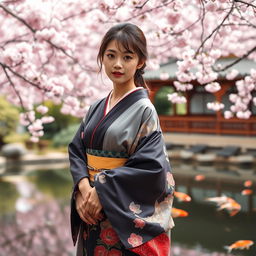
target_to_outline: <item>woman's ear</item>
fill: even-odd
[[[143,67],[145,63],[145,60],[140,60],[137,66],[137,69],[139,69]]]

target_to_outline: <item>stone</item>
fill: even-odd
[[[25,147],[21,144],[17,143],[11,143],[3,146],[1,151],[1,155],[7,158],[18,158],[27,153],[27,151]]]

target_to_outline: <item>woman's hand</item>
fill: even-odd
[[[79,190],[76,194],[75,201],[76,199],[76,209],[81,219],[88,224],[96,224],[96,222],[87,212],[86,206],[86,202],[83,197],[80,191]]]
[[[85,198],[86,200],[86,194],[90,191],[91,187],[89,181],[89,179],[88,178],[84,178],[80,180],[78,184],[78,188],[84,199],[86,202]]]
[[[93,188],[90,189],[90,190],[86,195],[85,216],[89,216],[95,220],[101,220],[103,217],[102,212],[101,214],[102,206],[100,201],[96,190],[94,186]]]
[[[97,194],[96,189],[91,187],[88,178],[85,178],[81,179],[78,185],[79,191],[77,192],[76,199],[76,208],[79,215],[82,220],[88,224],[96,224],[97,220],[101,220],[103,217],[102,213],[100,213],[102,206],[100,202]]]

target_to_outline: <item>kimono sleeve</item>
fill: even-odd
[[[77,132],[72,141],[69,145],[68,149],[69,155],[70,169],[73,179],[74,185],[75,189],[77,185],[81,179],[85,177],[89,177],[87,167],[86,150],[83,141],[82,142],[83,137],[84,125],[84,121],[83,121],[80,126]]]
[[[162,135],[157,114],[154,109],[149,111],[145,111],[146,115],[136,138],[137,145],[135,150],[123,167],[103,171],[95,176],[95,186],[105,213],[122,242],[127,249],[139,246],[170,230],[174,225],[171,215],[174,189],[174,182],[172,177],[171,170]]]
[[[74,184],[73,190],[71,198],[71,211],[70,218],[71,226],[71,230],[73,242],[75,244],[77,239],[80,227],[81,221],[76,209],[75,194],[78,188],[78,184],[81,179],[84,178],[88,177],[89,179],[89,176],[87,168],[86,149],[83,140],[84,125],[88,119],[89,114],[89,110],[88,113],[85,118],[81,123],[80,126],[68,148],[70,165],[70,170],[73,178]]]

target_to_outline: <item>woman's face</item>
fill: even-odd
[[[143,65],[143,63],[139,63],[139,58],[136,53],[132,51],[128,51],[120,44],[116,40],[112,40],[107,46],[103,58],[103,64],[107,75],[113,83],[115,85],[125,85],[135,86],[134,81],[134,75],[137,69],[141,68]]]

